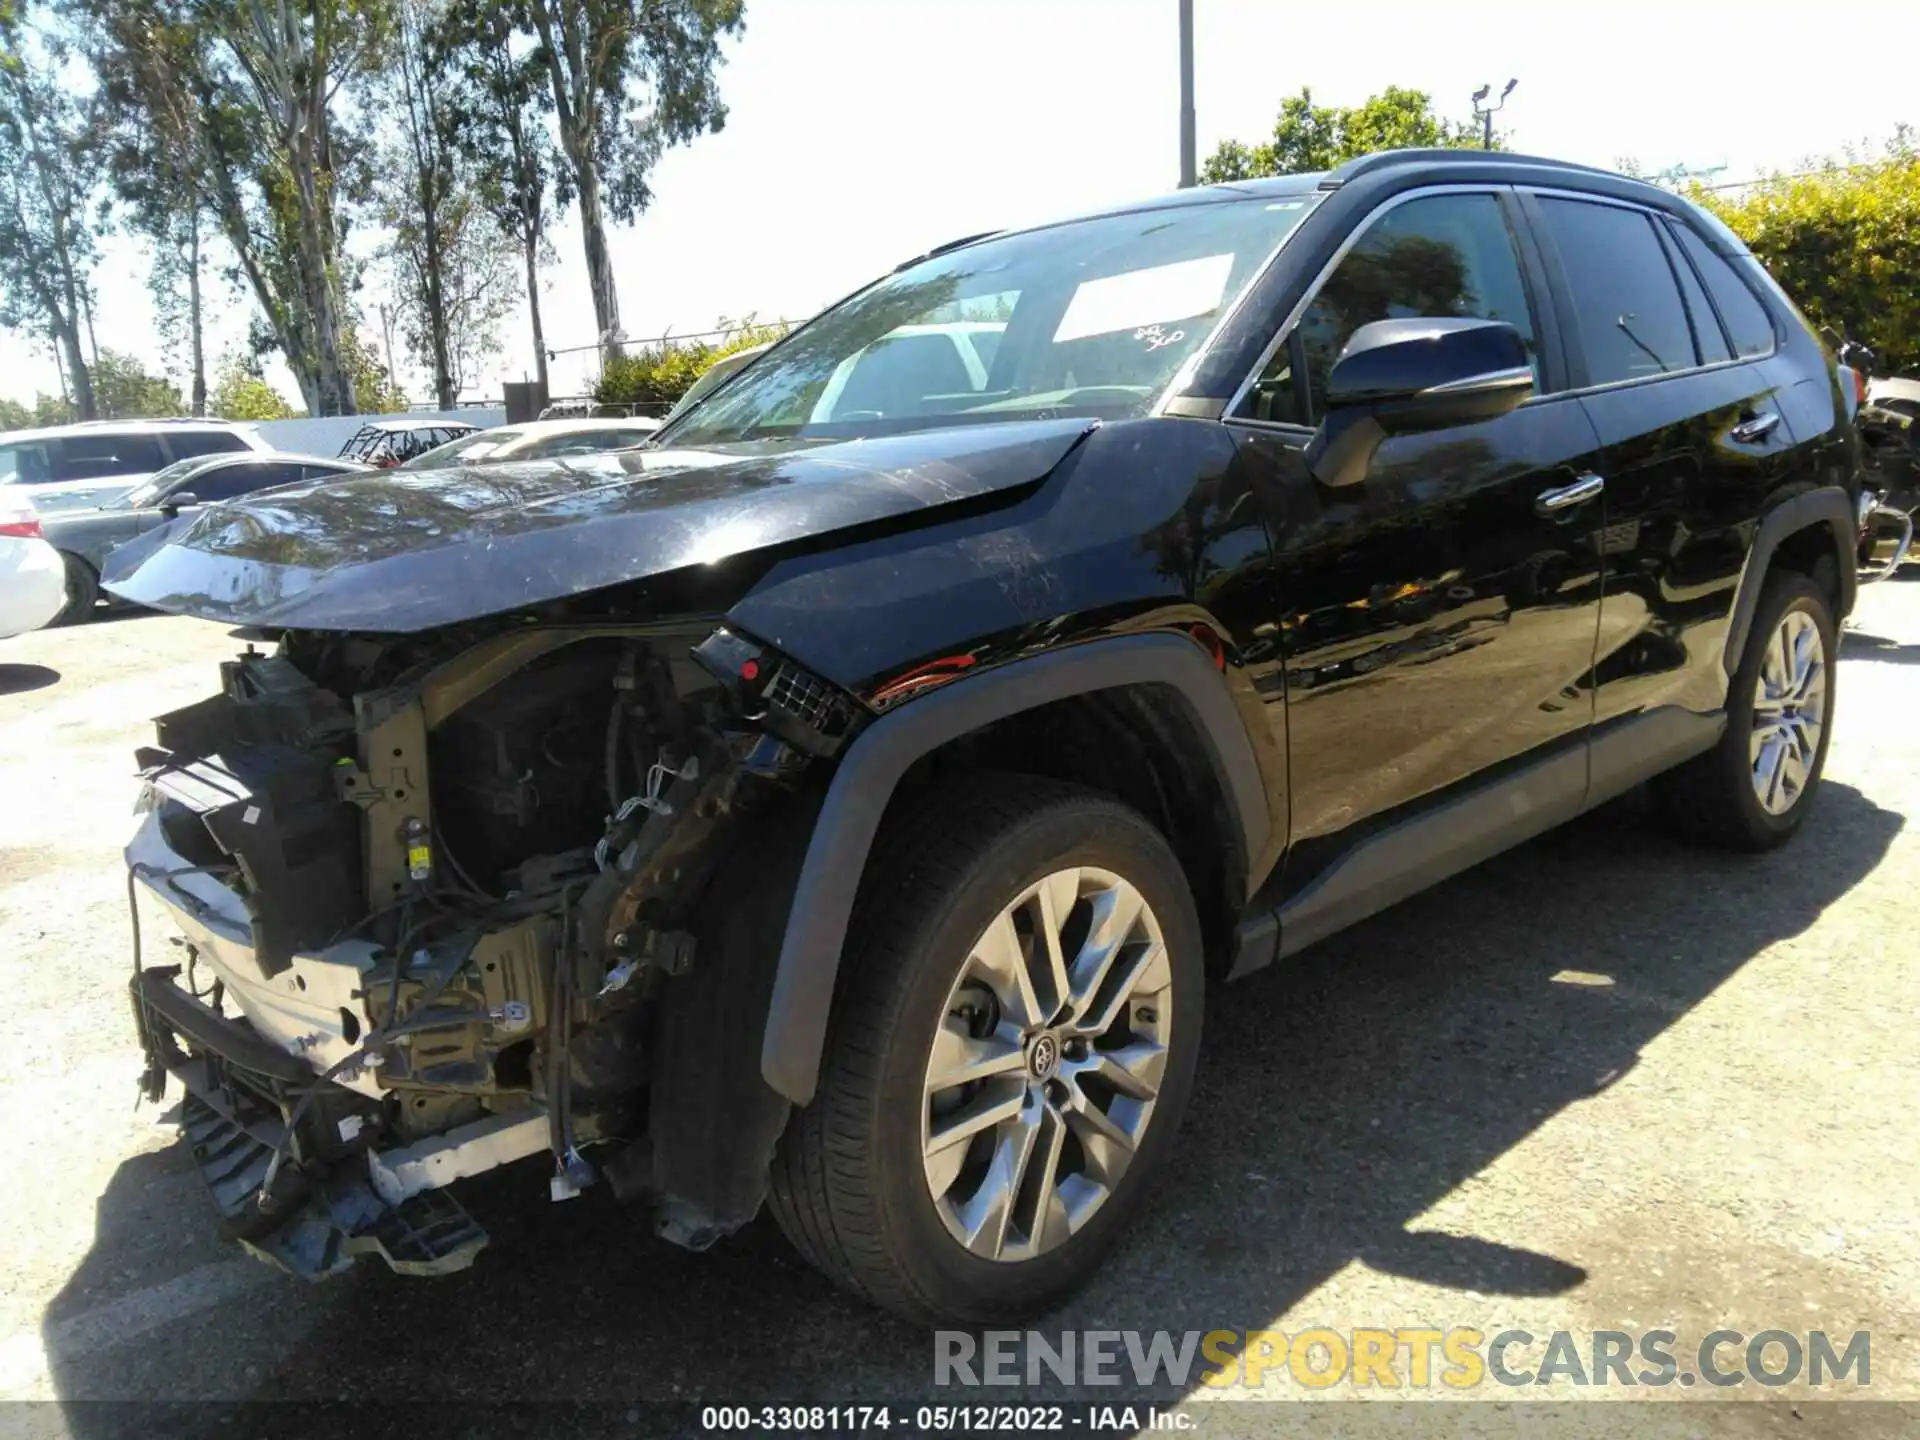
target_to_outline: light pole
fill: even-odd
[[[1498,101],[1490,105],[1485,102],[1492,89],[1490,85],[1482,85],[1472,96],[1475,117],[1482,122],[1483,150],[1493,149],[1493,115],[1504,107],[1507,98],[1518,84],[1517,79],[1510,79],[1501,92]]]
[[[1194,93],[1193,22],[1193,0],[1179,0],[1180,132],[1180,188],[1191,188],[1197,183]]]

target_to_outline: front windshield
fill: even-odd
[[[104,508],[149,508],[170,488],[183,479],[222,461],[227,457],[195,457],[175,462],[157,472],[136,488],[108,503]]]
[[[491,429],[468,434],[420,454],[398,468],[408,470],[429,470],[482,461],[523,438],[526,432],[512,429]]]
[[[1144,414],[1284,237],[1305,217],[1313,197],[1235,199],[1093,218],[970,245],[895,273],[824,314],[759,358],[750,368],[661,437],[666,445],[699,446],[771,438],[846,438],[961,423],[1070,415],[1117,418]]]

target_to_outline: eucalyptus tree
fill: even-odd
[[[80,340],[90,301],[90,272],[96,257],[93,208],[100,181],[104,151],[93,96],[78,94],[65,73],[70,58],[64,34],[47,26],[22,3],[0,11],[0,326],[49,338],[61,357],[78,418],[95,419],[97,410],[89,362]]]
[[[606,232],[608,218],[630,223],[651,202],[650,172],[666,149],[723,127],[726,116],[717,81],[721,38],[743,31],[745,0],[501,0],[531,33],[547,72],[555,124],[571,190],[578,199],[584,250],[599,335],[608,353],[617,353],[620,334],[619,303]]]

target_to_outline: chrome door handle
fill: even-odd
[[[1739,443],[1752,443],[1763,439],[1774,431],[1780,423],[1780,415],[1775,412],[1768,412],[1736,425],[1730,431],[1730,438]]]
[[[1536,498],[1536,510],[1543,515],[1550,515],[1585,503],[1599,497],[1605,489],[1605,479],[1597,474],[1585,473],[1566,486],[1544,491]]]

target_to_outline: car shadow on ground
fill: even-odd
[[[1586,1278],[1579,1266],[1487,1236],[1444,1236],[1409,1224],[1567,1107],[1596,1094],[1632,1068],[1644,1047],[1767,947],[1800,933],[1879,864],[1904,821],[1851,788],[1830,782],[1795,844],[1760,858],[1686,849],[1653,826],[1643,796],[1630,796],[1322,944],[1275,971],[1211,993],[1202,1072],[1179,1152],[1133,1238],[1087,1291],[1040,1323],[1048,1330],[1261,1328],[1351,1263],[1483,1295],[1557,1295]],[[123,1395],[284,1399],[842,1401],[926,1397],[933,1379],[931,1338],[838,1292],[789,1250],[766,1217],[702,1256],[652,1240],[644,1214],[621,1208],[599,1187],[561,1206],[548,1204],[540,1161],[483,1177],[461,1193],[494,1240],[473,1270],[435,1282],[398,1278],[372,1262],[320,1287],[264,1276],[252,1288],[139,1339],[105,1340],[85,1317],[164,1277],[143,1256],[181,1267],[220,1253],[209,1239],[211,1212],[176,1148],[126,1160],[98,1202],[96,1244],[48,1310],[43,1336],[58,1394],[67,1399]],[[75,1406],[69,1417],[78,1433],[119,1433],[115,1412]],[[1613,985],[1555,983],[1568,970],[1606,975]]]
[[[1902,643],[1864,629],[1849,628],[1842,637],[1841,652],[1844,659],[1908,664],[1920,662],[1920,644]]]
[[[58,683],[62,677],[60,672],[49,667],[36,664],[11,664],[0,662],[0,697],[25,693],[44,688]]]

